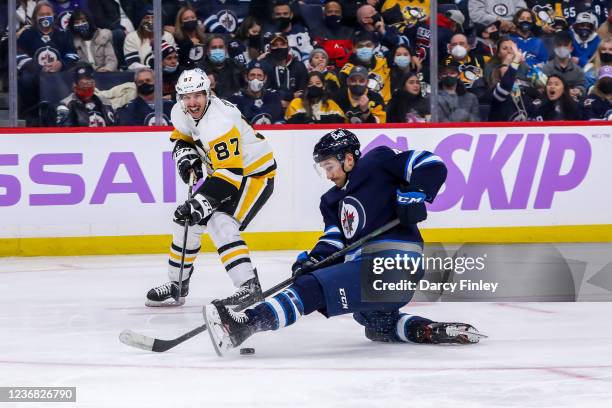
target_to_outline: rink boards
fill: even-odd
[[[429,207],[430,218],[421,225],[426,240],[444,242],[612,242],[612,192],[609,188],[612,151],[612,128],[604,122],[583,122],[570,124],[521,125],[475,124],[469,128],[454,126],[361,125],[348,127],[359,136],[365,152],[383,144],[401,150],[432,150],[445,161],[449,170],[447,181],[434,204]],[[171,154],[168,128],[113,128],[108,130],[72,129],[4,129],[0,137],[0,256],[140,253],[166,252],[168,246],[172,211],[186,197],[186,187],[177,176]],[[320,195],[331,186],[328,182],[319,178],[313,170],[311,152],[316,142],[330,127],[315,126],[266,126],[257,128],[273,146],[278,165],[274,194],[244,235],[252,249],[262,250],[307,248],[316,240],[322,227],[318,206]],[[204,249],[213,250],[205,237]]]

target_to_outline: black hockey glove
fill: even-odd
[[[177,141],[177,145],[174,150],[173,157],[177,165],[177,169],[180,176],[185,183],[188,184],[190,180],[190,173],[192,169],[195,173],[196,181],[203,178],[202,162],[195,149],[185,143],[179,145]]]
[[[292,276],[296,276],[297,273],[302,274],[307,273],[314,270],[314,266],[319,260],[313,256],[309,255],[307,251],[302,251],[298,256],[296,260],[292,266]]]
[[[214,211],[209,201],[202,194],[196,194],[192,199],[188,200],[183,204],[179,206],[175,211],[174,216],[175,221],[182,223],[187,222],[190,226],[194,226],[207,217]]]
[[[427,217],[427,211],[425,204],[426,194],[422,191],[402,187],[397,189],[397,214],[401,224],[405,226],[412,225],[424,221]]]

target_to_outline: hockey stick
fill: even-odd
[[[182,280],[184,269],[186,250],[188,230],[189,222],[185,220],[182,249],[181,254],[180,269],[179,273],[178,288],[176,295],[176,297],[172,296],[178,304],[182,304],[180,300],[182,288]],[[191,200],[193,193],[193,187],[195,183],[195,172],[191,169],[190,176],[188,186],[189,186],[188,191],[187,201]]]
[[[125,330],[120,334],[119,338],[121,342],[129,346],[155,352],[164,352],[178,345],[204,331],[208,328],[204,324],[172,340],[165,340],[154,338],[137,333],[130,330]],[[380,235],[399,225],[399,220],[395,219],[373,231],[350,245],[322,260],[316,263],[312,269],[318,269],[325,265],[335,261],[346,254],[362,245],[367,241]],[[290,285],[302,274],[298,271],[295,275],[281,282],[261,294],[264,299],[274,294],[280,290]],[[248,300],[242,304],[238,305],[237,310],[242,310],[256,303],[252,300]]]

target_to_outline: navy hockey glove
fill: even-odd
[[[415,224],[424,220],[427,218],[427,211],[425,205],[426,194],[424,192],[416,190],[411,190],[404,188],[397,188],[397,214],[401,224],[405,226]]]
[[[296,260],[292,266],[292,276],[296,276],[299,272],[299,274],[307,273],[313,270],[315,265],[319,260],[314,257],[309,255],[307,251],[302,251],[298,256]]]
[[[214,211],[209,201],[202,194],[196,194],[192,199],[188,200],[177,208],[174,214],[175,221],[182,223],[187,222],[190,226],[194,226],[207,217]]]
[[[177,145],[173,153],[173,157],[177,165],[177,169],[180,176],[185,183],[188,184],[190,180],[190,173],[192,169],[195,173],[196,181],[203,178],[202,162],[195,149],[185,144],[183,145]]]

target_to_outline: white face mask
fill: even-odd
[[[464,59],[467,54],[467,49],[464,47],[460,45],[456,45],[456,46],[452,48],[451,53],[453,57],[459,60]]]
[[[259,79],[253,79],[249,81],[248,80],[249,89],[254,92],[260,92],[264,85],[264,81],[263,81]]]

